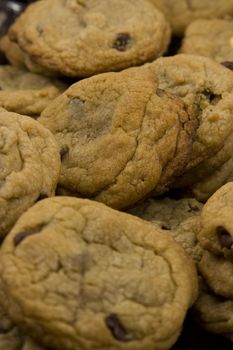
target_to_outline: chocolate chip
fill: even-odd
[[[129,34],[125,33],[119,33],[116,38],[114,42],[112,47],[117,50],[122,52],[127,50],[127,47],[130,42],[131,42],[131,38]]]
[[[222,65],[229,69],[233,71],[233,61],[225,61],[220,63],[222,64]]]
[[[222,226],[220,226],[216,229],[218,237],[220,244],[222,247],[223,248],[231,249],[231,248],[233,244],[233,239],[229,232]]]
[[[110,330],[114,338],[120,341],[125,342],[126,342],[132,339],[118,318],[119,317],[115,314],[110,314],[110,315],[106,317],[106,324],[107,326]]]
[[[159,97],[163,97],[166,93],[163,89],[158,88],[156,91],[156,93]]]
[[[15,235],[14,240],[14,246],[16,247],[27,237],[31,235],[39,233],[42,229],[44,225],[39,225],[39,226],[32,228],[30,228],[24,231],[22,231]]]
[[[161,223],[161,228],[164,230],[171,230],[171,227],[167,224],[163,223],[162,225]]]
[[[214,92],[208,91],[210,90],[207,90],[203,91],[204,96],[208,99],[211,104],[217,104],[221,98],[221,96],[213,93]]]
[[[68,155],[69,149],[70,148],[66,145],[63,145],[60,150],[60,156],[62,161],[63,159],[64,158],[67,153]]]

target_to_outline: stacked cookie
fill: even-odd
[[[197,349],[193,344],[182,345],[182,330],[186,317],[204,330],[224,336],[232,345],[232,262],[231,205],[233,162],[233,117],[232,26],[233,2],[229,0],[214,4],[208,1],[118,0],[41,0],[30,5],[8,29],[1,31],[0,48],[7,61],[0,70],[0,349],[17,350],[170,350]],[[182,34],[184,38],[179,51],[173,44],[179,42]],[[196,334],[185,326],[183,334]],[[218,38],[207,47],[209,36]]]
[[[232,299],[232,246],[233,242],[232,233],[232,207],[233,183],[229,182],[218,190],[206,203],[201,214],[201,229],[198,238],[204,250],[203,256],[200,262],[199,267],[201,273],[203,277],[201,293],[195,308],[197,318],[207,330],[222,334],[232,340],[232,336],[233,326],[232,322],[233,318]]]

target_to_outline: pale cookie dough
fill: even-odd
[[[163,14],[146,0],[90,0],[82,1],[66,0],[42,0],[28,7],[12,26],[8,33],[9,40],[5,41],[1,47],[10,60],[23,61],[27,68],[37,72],[39,67],[46,73],[76,77],[87,77],[101,72],[116,71],[132,66],[139,65],[147,61],[151,61],[165,52],[168,46],[170,38],[170,27]],[[12,43],[14,49],[4,50],[5,46],[11,46]],[[19,58],[16,58],[16,51],[20,53]]]
[[[66,85],[54,80],[35,74],[26,71],[12,66],[5,65],[0,67],[0,106],[10,111],[35,117],[39,116],[45,108],[50,103],[68,87]]]
[[[197,19],[201,19],[222,18],[230,16],[233,16],[233,0],[175,0],[150,0],[150,2],[156,6],[160,10],[164,13],[168,21],[170,21],[173,30],[175,34],[182,35],[184,32],[186,27],[192,22]]]
[[[197,114],[197,120],[199,124],[193,146],[192,155],[183,176],[176,180],[175,186],[191,188],[196,198],[203,201],[207,199],[220,187],[231,178],[233,171],[233,125],[232,121],[233,109],[233,74],[230,70],[209,58],[185,54],[182,54],[171,57],[165,57],[157,59],[151,64],[146,65],[159,77],[160,88],[168,91],[182,98],[189,105],[195,105],[199,111]]]
[[[38,122],[29,117],[24,116],[1,109],[0,110],[0,166],[1,170],[0,175],[0,239],[4,237],[24,211],[34,204],[33,203],[41,198],[48,197],[53,195],[57,184],[60,170],[60,158],[58,145],[52,134]]]
[[[83,80],[73,85],[63,94],[52,102],[42,113],[38,121],[51,131],[55,136],[63,152],[61,173],[59,182],[60,186],[80,197],[88,197],[105,203],[116,208],[124,208],[136,202],[154,189],[158,192],[165,192],[175,176],[182,172],[189,159],[192,146],[192,140],[195,130],[193,120],[193,115],[188,112],[186,107],[182,100],[160,90],[155,74],[144,68],[132,68],[119,73],[106,73]]]
[[[130,215],[116,211],[98,202],[68,197],[55,197],[40,201],[23,214],[3,243],[0,253],[0,275],[2,291],[6,296],[0,300],[7,309],[12,319],[28,333],[53,349],[73,350],[92,349],[162,350],[169,349],[176,340],[180,332],[187,310],[196,298],[197,292],[197,277],[193,263],[178,244],[167,234],[150,223]]]
[[[226,61],[233,62],[233,23],[232,19],[230,20],[215,19],[207,20],[203,19],[201,20],[197,20],[191,23],[187,29],[185,35],[180,52],[184,53],[189,54],[199,55],[209,57],[221,63]]]

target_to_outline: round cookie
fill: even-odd
[[[199,264],[199,270],[201,274],[204,278],[210,290],[215,294],[219,296],[233,300],[233,288],[232,290],[233,282],[232,276],[233,272],[233,266],[232,262],[220,256],[217,256],[205,250],[203,254],[202,258]]]
[[[39,123],[31,118],[14,113],[10,113],[3,109],[0,109],[0,166],[1,170],[0,177],[0,238],[4,237],[14,224],[21,214],[31,206],[39,199],[53,195],[57,184],[60,168],[60,160],[59,149],[56,141],[51,133]]]
[[[70,350],[99,348],[103,349],[152,350],[169,349],[178,337],[187,310],[196,297],[197,289],[196,273],[192,261],[185,254],[182,248],[168,235],[151,224],[130,215],[116,211],[97,202],[69,197],[55,197],[40,201],[23,214],[3,243],[0,253],[0,276],[4,297],[2,301],[13,320],[25,330],[42,341],[46,345],[56,349]]]
[[[233,16],[233,0],[219,0],[215,1],[211,0],[172,0],[150,0],[151,3],[164,13],[168,21],[170,21],[173,30],[175,34],[180,35],[184,33],[186,27],[192,22],[197,19],[223,18],[227,16]]]
[[[198,242],[197,237],[200,230],[200,212],[203,205],[194,199],[192,198],[185,198],[177,200],[166,197],[165,198],[155,199],[149,199],[128,211],[129,213],[140,217],[160,227],[172,236],[175,240],[178,243],[183,247],[187,254],[189,254],[196,263],[200,261],[203,250]]]
[[[0,66],[0,106],[10,111],[35,117],[40,115],[47,105],[67,88],[66,85],[54,80],[11,66],[3,65],[5,66]]]
[[[221,63],[226,61],[233,62],[233,20],[213,19],[209,20],[201,19],[193,22],[187,27],[180,52],[188,54],[199,55],[209,57]]]
[[[229,182],[223,186],[211,196],[207,202],[204,206],[201,215],[201,229],[198,238],[202,246],[207,250],[216,255],[224,257],[232,260],[233,256],[233,188],[233,182]]]
[[[135,203],[156,188],[156,192],[164,192],[172,181],[174,176],[180,174],[188,161],[190,155],[194,130],[193,116],[189,114],[183,101],[160,90],[155,74],[144,68],[132,68],[122,72],[101,74],[81,81],[73,85],[45,109],[38,120],[54,134],[63,152],[61,173],[59,182],[60,186],[78,196],[92,198],[116,208],[123,208]]]
[[[167,197],[163,198],[158,198],[160,199],[151,198],[141,203],[137,206],[133,208],[128,211],[129,213],[140,217],[147,221],[154,222],[160,225],[162,229],[169,230],[176,230],[179,225],[184,221],[189,218],[195,216],[199,216],[202,208],[204,205],[193,198],[183,198],[178,200]]]
[[[192,156],[186,168],[185,173],[182,177],[176,180],[175,187],[191,187],[194,194],[198,200],[205,200],[209,197],[231,177],[233,169],[233,139],[232,135],[233,129],[232,119],[233,107],[233,72],[221,65],[206,57],[182,54],[171,57],[165,57],[158,59],[151,64],[147,65],[159,78],[160,88],[168,91],[180,97],[189,105],[195,105],[199,111],[197,114],[197,120],[199,124],[193,146]]]
[[[195,313],[198,320],[203,327],[212,332],[221,334],[232,339],[233,329],[233,295],[232,291],[233,283],[232,276],[233,272],[232,255],[232,247],[233,241],[232,232],[232,212],[233,184],[232,182],[225,185],[216,192],[207,202],[204,206],[201,213],[200,227],[200,231],[198,235],[198,239],[203,249],[203,254],[198,265],[198,269],[203,279],[201,284],[203,288],[201,288],[199,297],[194,307]]]
[[[30,60],[45,69],[45,72],[49,71],[54,74],[76,77],[87,77],[101,72],[116,71],[132,66],[139,65],[145,62],[150,61],[163,54],[166,50],[170,37],[170,27],[163,14],[159,11],[146,0],[90,0],[82,1],[43,0],[31,5],[26,10],[17,20],[10,29],[8,33],[10,40],[16,43],[19,47]],[[28,69],[33,69],[33,65],[29,64]]]
[[[201,279],[201,287],[199,292],[199,296],[193,307],[193,313],[197,322],[201,325],[200,326],[210,332],[220,334],[233,341],[233,300],[222,297],[215,294],[208,288],[203,279]]]

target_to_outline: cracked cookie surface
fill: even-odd
[[[170,28],[162,13],[145,0],[93,0],[79,1],[69,0],[65,1],[59,0],[43,0],[31,5],[26,10],[16,21],[8,32],[9,39],[8,44],[18,48],[17,52],[21,51],[20,58],[27,65],[28,69],[34,70],[34,62],[37,70],[39,65],[42,70],[56,74],[74,77],[87,77],[101,72],[114,71],[141,64],[152,60],[161,55],[167,48],[170,37]],[[15,49],[9,51],[9,55],[15,57]]]
[[[14,321],[19,324],[23,329],[39,339],[46,345],[56,349],[124,349],[159,349],[169,349],[178,336],[187,310],[196,297],[197,289],[196,273],[192,261],[185,254],[182,248],[168,235],[151,224],[130,215],[116,211],[100,203],[87,200],[68,197],[54,197],[39,202],[22,215],[2,245],[0,255],[0,271],[2,290],[5,296],[1,301]]]
[[[223,0],[219,1],[205,0],[206,1],[198,0],[149,0],[153,4],[164,13],[166,17],[171,23],[174,32],[179,35],[183,34],[186,27],[192,22],[197,19],[206,18],[204,19],[217,18],[223,18],[226,16],[233,16],[233,0]]]
[[[162,192],[166,190],[175,175],[180,173],[188,161],[192,146],[192,141],[194,130],[193,115],[189,114],[182,100],[159,89],[158,83],[153,72],[143,68],[133,68],[117,73],[105,73],[79,82],[73,85],[45,109],[38,120],[54,134],[62,150],[62,166],[59,185],[78,196],[93,198],[116,208],[126,207],[136,202],[154,189],[158,192]]]
[[[51,133],[39,123],[31,118],[7,111],[0,108],[0,166],[1,170],[0,179],[0,237],[2,238],[14,224],[20,215],[32,205],[36,200],[53,195],[57,184],[60,168],[60,160],[59,149],[56,141]]]
[[[206,200],[219,188],[231,178],[233,167],[233,139],[232,135],[233,129],[232,123],[233,103],[233,72],[209,58],[198,56],[181,54],[171,57],[167,57],[159,58],[151,64],[146,65],[158,76],[160,87],[182,98],[187,104],[196,106],[197,110],[197,118],[198,124],[191,157],[183,176],[176,180],[176,187],[191,187],[194,194],[199,200]]]
[[[5,66],[0,66],[0,106],[9,111],[31,116],[36,117],[40,115],[47,105],[67,88],[67,86],[58,81],[54,80],[16,68],[16,67],[4,65]]]
[[[202,20],[197,20],[190,24],[185,33],[185,35],[180,52],[188,54],[199,55],[209,57],[221,63],[224,62],[233,62],[233,20],[224,20],[218,19],[206,20]]]

